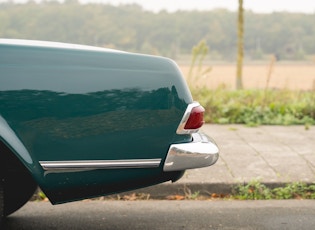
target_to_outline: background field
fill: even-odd
[[[272,69],[269,82],[267,86],[268,89],[279,89],[302,90],[315,90],[315,63],[309,63],[305,62],[301,63],[297,62],[275,63]],[[235,87],[236,65],[232,63],[231,64],[227,63],[226,64],[220,63],[218,64],[204,65],[204,68],[211,66],[212,68],[211,72],[204,76],[200,77],[196,77],[193,81],[196,86],[205,86],[210,89],[215,89],[222,86],[228,89],[234,89]],[[245,89],[265,89],[267,82],[269,69],[271,64],[267,63],[259,63],[245,64],[243,68],[243,84]],[[187,80],[189,69],[189,64],[179,64],[179,66]]]

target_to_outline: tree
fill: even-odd
[[[243,55],[244,57],[244,17],[243,0],[239,0],[238,17],[238,29],[237,36],[238,34],[237,48],[238,46],[237,63],[236,82],[236,89],[241,89],[243,88],[242,77]]]

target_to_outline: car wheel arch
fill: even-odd
[[[1,216],[5,217],[9,215],[17,210],[25,204],[31,197],[37,189],[37,183],[34,179],[32,174],[21,158],[8,145],[4,140],[3,136],[0,136],[0,178],[1,182],[0,195]]]
[[[9,125],[4,118],[0,115],[0,158],[4,156],[3,155],[1,151],[2,149],[6,149],[7,155],[11,155],[17,159],[21,164],[20,166],[24,166],[29,172],[37,183],[40,184],[42,172],[42,169],[40,165],[29,152],[18,136],[15,132]]]

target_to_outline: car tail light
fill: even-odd
[[[199,129],[204,123],[203,115],[205,110],[204,109],[199,103],[195,102],[193,103],[188,105],[188,106],[181,122],[177,130],[177,134],[188,134],[197,132]]]
[[[204,116],[204,108],[200,105],[196,107],[195,107],[192,109],[189,117],[184,127],[184,129],[199,129],[204,123],[203,114]]]

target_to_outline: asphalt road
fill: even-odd
[[[6,222],[5,229],[59,229],[149,229],[239,229],[314,229],[315,223],[315,201],[304,200],[304,201],[295,200],[285,201],[167,201],[89,201],[77,202],[54,206],[47,202],[30,202],[20,210],[9,217]]]

